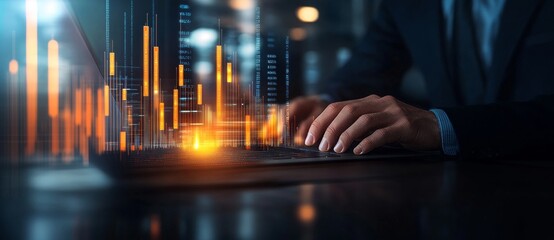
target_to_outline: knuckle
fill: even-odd
[[[325,134],[329,136],[334,136],[337,132],[337,128],[335,126],[331,125],[326,129],[326,133]]]
[[[352,141],[352,134],[348,130],[344,132],[343,132],[340,137],[340,140],[345,143],[347,143],[351,141]]]
[[[388,130],[383,129],[380,129],[376,130],[373,134],[376,138],[383,139],[387,139],[387,138],[389,134]]]
[[[357,110],[357,107],[352,105],[345,105],[347,106],[343,107],[342,111],[347,114],[350,115],[354,114]]]
[[[375,119],[372,115],[368,114],[367,114],[360,116],[360,120],[363,125],[368,125],[372,123]]]
[[[380,98],[380,96],[376,94],[372,94],[367,97],[369,99],[376,99]]]
[[[394,98],[394,97],[390,95],[387,95],[381,98],[383,101],[390,102],[396,102],[396,98]]]
[[[332,112],[337,112],[341,110],[339,109],[341,109],[339,104],[337,103],[332,103],[328,105],[327,109]]]

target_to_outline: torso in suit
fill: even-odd
[[[366,35],[349,62],[337,72],[327,93],[338,100],[362,97],[373,93],[383,95],[388,94],[397,95],[402,75],[412,66],[417,66],[422,72],[425,78],[431,106],[441,108],[447,113],[456,133],[462,155],[468,157],[493,157],[498,155],[524,153],[528,151],[546,150],[554,144],[554,1],[540,0],[506,0],[501,16],[491,64],[484,72],[486,80],[480,102],[468,104],[458,86],[459,84],[448,65],[448,44],[446,40],[444,15],[441,10],[441,0],[384,0]]]

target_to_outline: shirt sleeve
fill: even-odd
[[[438,120],[441,137],[442,150],[445,155],[454,156],[459,154],[459,145],[457,139],[456,134],[450,120],[447,115],[443,110],[439,109],[432,109],[429,111],[433,112],[437,119]]]

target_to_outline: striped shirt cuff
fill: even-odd
[[[442,147],[443,153],[446,155],[453,156],[458,155],[459,151],[459,145],[457,139],[456,134],[450,120],[447,115],[443,110],[439,109],[432,109],[429,111],[433,112],[437,119],[438,120],[441,137]]]

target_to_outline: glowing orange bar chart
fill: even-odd
[[[162,131],[165,129],[165,118],[164,107],[164,103],[162,102],[160,103],[159,104],[159,130]]]
[[[154,95],[157,95],[159,91],[159,48],[158,46],[154,46],[153,49],[153,85]]]
[[[202,84],[198,84],[197,87],[197,105],[202,105],[203,101],[202,96],[203,98],[202,93]]]
[[[26,0],[26,89],[27,123],[26,127],[27,133],[27,142],[25,151],[28,156],[35,152],[35,148],[37,133],[37,129],[38,81],[38,46],[37,15],[38,9],[36,0]]]
[[[114,76],[115,74],[115,54],[114,52],[110,52],[109,55],[109,74],[110,76]]]
[[[51,39],[48,43],[48,112],[50,117],[57,117],[59,109],[59,101],[58,97],[59,93],[59,49],[57,41]]]
[[[232,70],[232,64],[233,63],[229,62],[227,64],[227,83],[232,83],[233,79]]]
[[[110,92],[109,85],[104,85],[104,112],[106,117],[110,115],[110,109],[109,94]]]
[[[173,91],[173,129],[178,129],[178,113],[179,109],[178,104],[178,91],[179,90],[175,89]]]
[[[216,122],[221,122],[222,118],[223,111],[222,104],[222,73],[222,46],[217,44],[216,49]]]
[[[121,131],[120,134],[120,151],[124,152],[125,150],[126,152],[126,133],[125,131]]]

